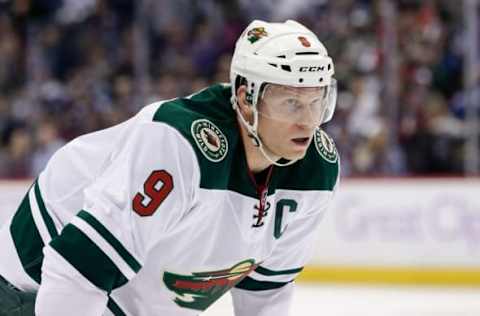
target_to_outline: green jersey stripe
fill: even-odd
[[[111,313],[115,315],[116,316],[128,316],[110,296],[107,303],[107,306]]]
[[[77,215],[70,223],[80,230],[107,256],[108,256],[124,276],[129,280],[133,278],[137,274],[125,261],[111,245],[89,224],[78,216]]]
[[[29,199],[29,203],[32,216],[37,229],[41,237],[44,244],[48,244],[51,240],[52,239],[49,233],[41,213],[36,199],[34,189],[32,185],[32,187],[28,193]]]
[[[55,226],[53,221],[45,206],[41,193],[38,182],[38,180],[36,180],[34,186],[35,196],[37,204],[39,207],[41,215],[49,233],[52,239],[58,236],[58,233]]]
[[[238,288],[253,291],[260,291],[276,289],[280,288],[293,281],[294,280],[287,282],[278,282],[262,281],[258,281],[254,279],[247,276],[246,278],[245,278],[234,287]]]
[[[79,229],[72,224],[68,224],[62,231],[61,235],[51,241],[50,246],[54,249],[74,267],[78,271],[86,278],[97,287],[110,293],[112,289],[114,289],[126,283],[127,279],[116,266],[112,261],[95,243]]]
[[[133,271],[138,272],[142,266],[130,253],[114,235],[108,231],[109,230],[92,215],[86,211],[82,209],[76,216],[82,219],[86,222],[111,245],[120,256],[129,266]]]
[[[295,274],[301,272],[303,269],[303,267],[299,268],[292,269],[286,270],[271,270],[260,266],[255,269],[255,272],[266,276],[272,276],[288,274]]]
[[[10,224],[10,233],[18,255],[24,270],[30,277],[38,283],[41,283],[41,267],[43,259],[43,255],[42,250],[44,246],[41,236],[35,224],[32,213],[29,198],[29,194],[27,193],[17,210]]]

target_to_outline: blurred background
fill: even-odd
[[[204,0],[0,0],[0,178],[25,178],[37,175],[53,152],[74,137],[121,122],[135,113],[143,106],[154,101],[188,94],[211,83],[228,81],[229,64],[235,41],[245,26],[255,17],[277,22],[293,17],[312,29],[326,46],[335,63],[340,92],[335,118],[326,128],[336,141],[342,158],[343,176],[478,175],[479,163],[477,80],[478,76],[478,34],[476,1],[425,0],[335,0],[236,0],[232,1]]]
[[[7,212],[0,212],[1,222],[15,210],[32,178],[36,177],[56,150],[77,136],[113,125],[127,119],[148,103],[189,94],[212,83],[228,81],[230,59],[236,39],[252,19],[275,21],[296,19],[314,31],[327,48],[334,60],[339,88],[339,97],[334,118],[325,127],[336,142],[342,160],[342,185],[332,210],[328,212],[319,228],[319,239],[311,263],[300,276],[300,293],[295,300],[293,315],[320,315],[319,305],[325,315],[480,315],[480,200],[479,118],[480,114],[478,0],[231,0],[0,0],[0,180],[0,204]],[[231,306],[223,301],[206,315],[231,315]],[[342,284],[356,284],[345,289]],[[314,282],[315,287],[301,282]]]

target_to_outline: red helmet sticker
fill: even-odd
[[[299,36],[298,38],[301,43],[304,47],[310,47],[311,45],[307,38],[302,36]]]

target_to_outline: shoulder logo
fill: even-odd
[[[319,128],[317,128],[314,135],[315,146],[318,152],[321,156],[323,158],[327,161],[331,163],[336,163],[338,159],[338,154],[337,150],[333,141],[324,131]]]
[[[191,132],[194,139],[197,145],[204,156],[209,160],[213,162],[219,162],[225,158],[228,151],[228,144],[227,139],[220,129],[213,123],[206,119],[198,119],[193,122],[191,126]]]

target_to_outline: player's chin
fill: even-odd
[[[294,139],[290,141],[288,148],[285,152],[283,157],[289,160],[296,160],[301,159],[305,156],[311,141],[312,140],[308,138],[302,139]]]
[[[283,158],[287,159],[288,160],[299,160],[304,158],[306,154],[307,149],[298,149],[298,148],[294,150],[289,150],[289,151],[284,153]]]

